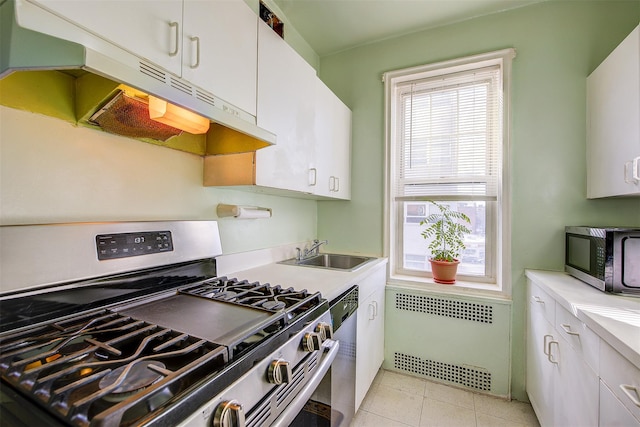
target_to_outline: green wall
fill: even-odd
[[[316,237],[317,201],[203,186],[203,160],[201,156],[170,149],[82,127],[76,127],[62,120],[0,106],[0,225],[33,224],[96,221],[217,220],[216,207],[219,203],[261,206],[271,208],[273,212],[272,218],[240,220],[231,218],[219,219],[223,253],[228,254],[254,250],[311,240]]]
[[[383,255],[384,188],[384,106],[382,74],[387,71],[510,47],[518,51],[513,64],[512,95],[511,183],[512,189],[512,296],[513,300],[512,339],[512,394],[515,399],[526,400],[524,346],[526,302],[524,268],[559,270],[563,269],[563,229],[565,225],[587,224],[640,225],[640,199],[587,200],[585,178],[585,78],[640,21],[640,1],[562,1],[546,2],[380,42],[321,58],[319,75],[353,111],[352,198],[350,202],[318,202],[318,233],[320,238],[330,240],[332,250]]]

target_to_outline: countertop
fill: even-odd
[[[604,293],[577,279],[563,272],[558,272],[534,270],[526,270],[526,276],[550,294],[556,301],[573,314],[600,337],[640,369],[640,298]]]
[[[227,277],[232,277],[287,287],[292,287],[298,290],[305,289],[310,292],[320,292],[322,297],[330,301],[339,296],[353,285],[369,275],[377,268],[387,263],[387,258],[376,258],[353,272],[273,263],[268,264],[257,267],[225,274]]]

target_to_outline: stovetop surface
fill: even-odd
[[[34,325],[39,323],[121,303],[139,298],[148,297],[158,293],[169,291],[188,284],[201,281],[215,277],[216,273],[215,259],[207,259],[197,262],[179,264],[108,277],[75,282],[23,294],[6,296],[0,300],[0,333]]]

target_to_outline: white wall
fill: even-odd
[[[312,200],[304,200],[202,186],[203,160],[198,156],[85,128],[77,128],[60,120],[0,106],[0,224],[5,225],[92,221],[216,219],[216,204],[222,203],[258,205],[273,208],[273,217],[269,219],[243,220],[219,219],[224,254],[228,254],[309,240],[316,238],[317,203]]]

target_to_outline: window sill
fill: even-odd
[[[435,283],[432,277],[420,277],[396,274],[390,276],[387,282],[387,287],[394,287],[403,289],[426,290],[435,292],[465,296],[489,297],[495,299],[510,301],[511,297],[504,292],[499,284],[463,281],[457,280],[455,284],[451,285],[447,285]]]

